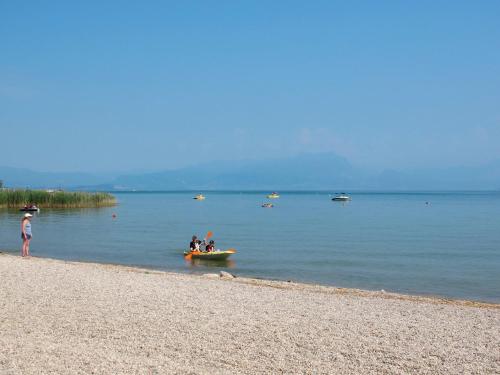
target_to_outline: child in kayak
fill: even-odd
[[[215,247],[215,244],[213,240],[210,240],[208,244],[206,246],[205,250],[206,252],[210,252],[214,251]]]

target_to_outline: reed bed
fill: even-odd
[[[99,192],[92,193],[90,192],[75,192],[57,191],[51,192],[43,190],[0,189],[0,207],[15,208],[23,207],[24,205],[35,204],[40,208],[77,208],[100,207],[112,206],[116,205],[116,199],[112,194]]]

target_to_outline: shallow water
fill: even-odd
[[[112,208],[55,210],[44,209],[33,218],[32,255],[66,259],[128,264],[179,271],[207,273],[229,268],[234,273],[248,276],[310,282],[349,287],[500,302],[500,192],[422,193],[353,193],[350,203],[331,202],[329,194],[322,192],[282,193],[272,209],[261,208],[260,204],[267,201],[263,192],[210,192],[205,201],[194,201],[190,192],[116,193],[120,205]],[[202,236],[209,230],[213,231],[218,248],[235,247],[238,251],[229,262],[186,262],[181,255],[193,234]],[[20,247],[20,211],[0,209],[0,249],[15,251]]]

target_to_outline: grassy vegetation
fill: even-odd
[[[116,204],[116,200],[114,196],[108,193],[71,192],[60,191],[50,192],[42,190],[30,190],[8,189],[4,189],[0,191],[0,207],[20,208],[27,204],[35,204],[40,208],[76,208],[99,207],[112,206]]]

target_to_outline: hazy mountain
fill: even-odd
[[[118,177],[113,183],[114,186],[128,189],[149,190],[184,190],[235,189],[290,190],[323,189],[336,190],[363,189],[386,190],[496,190],[500,188],[500,160],[480,166],[462,166],[446,168],[412,169],[399,171],[395,170],[386,170],[381,173],[369,172],[351,164],[344,158],[331,153],[321,154],[305,154],[293,157],[263,161],[234,161],[214,162],[177,170],[145,174],[126,175]]]
[[[367,187],[367,176],[361,171],[354,167],[345,159],[334,154],[307,154],[294,157],[262,161],[254,161],[214,162],[177,170],[146,174],[122,176],[116,179],[112,184],[125,188],[163,190],[164,189],[182,189],[197,190],[220,189],[310,189]]]
[[[81,173],[56,173],[36,172],[24,169],[0,167],[0,179],[9,187],[55,188],[53,187],[94,190],[250,190],[306,190],[310,189],[335,190],[493,190],[500,189],[500,160],[480,166],[400,170],[387,170],[380,173],[369,172],[351,164],[344,158],[331,153],[305,154],[287,158],[256,161],[224,161],[212,162],[175,170],[169,170],[152,173],[137,173],[118,176]]]
[[[418,169],[403,171],[386,170],[378,176],[377,181],[374,187],[385,189],[410,190],[496,190],[500,189],[500,160],[479,166],[462,166],[446,168],[422,169]]]
[[[4,167],[0,167],[0,178],[6,187],[17,188],[65,188],[83,185],[95,185],[109,182],[114,176],[107,174],[100,175],[87,173],[71,172],[38,172],[27,169]]]

